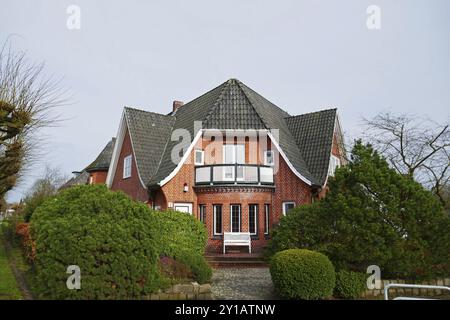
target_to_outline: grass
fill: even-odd
[[[8,259],[6,255],[6,251],[1,236],[0,239],[0,300],[15,300],[23,298],[18,286],[16,279],[10,267]]]

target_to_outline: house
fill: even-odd
[[[79,185],[94,184],[98,184],[105,183],[107,174],[109,168],[110,162],[116,139],[112,138],[103,149],[96,159],[85,168],[80,171],[73,171],[74,176],[61,186],[60,190],[68,188],[72,186]]]
[[[335,168],[344,162],[343,137],[336,108],[300,115],[292,116],[236,79],[230,79],[221,85],[186,104],[175,100],[171,113],[162,114],[125,107],[110,160],[105,183],[113,190],[121,190],[134,199],[160,210],[173,209],[191,214],[205,223],[208,233],[208,252],[221,252],[225,232],[250,233],[253,252],[262,249],[270,238],[272,228],[293,207],[311,202],[325,194],[328,176],[333,175]],[[90,183],[101,183],[105,175],[98,175]]]

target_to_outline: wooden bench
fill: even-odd
[[[227,253],[226,252],[226,246],[248,246],[249,250],[249,253],[251,253],[251,237],[249,232],[224,232],[223,243],[223,254]]]

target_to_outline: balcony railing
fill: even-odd
[[[274,185],[274,174],[272,166],[268,166],[248,164],[217,164],[213,165],[196,166],[195,170],[195,185],[214,185],[233,184],[266,185]]]

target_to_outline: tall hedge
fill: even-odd
[[[370,146],[357,142],[353,148],[351,160],[349,164],[336,170],[335,177],[330,179],[328,194],[323,200],[291,210],[289,214],[282,218],[273,235],[272,248],[274,252],[290,248],[304,248],[319,251],[328,256],[336,268],[364,272],[369,265],[378,265],[381,269],[383,277],[406,278],[411,279],[450,275],[450,219],[434,195],[409,177],[400,175]]]
[[[157,264],[158,258],[158,246],[153,234],[154,224],[150,209],[145,205],[132,200],[122,193],[109,191],[106,186],[79,186],[68,189],[56,196],[47,200],[35,210],[31,220],[31,234],[36,243],[36,258],[37,288],[42,297],[53,299],[128,299],[139,298],[159,288],[161,281]],[[65,284],[69,275],[66,271],[69,265],[78,265],[81,271],[81,290],[69,290]]]

